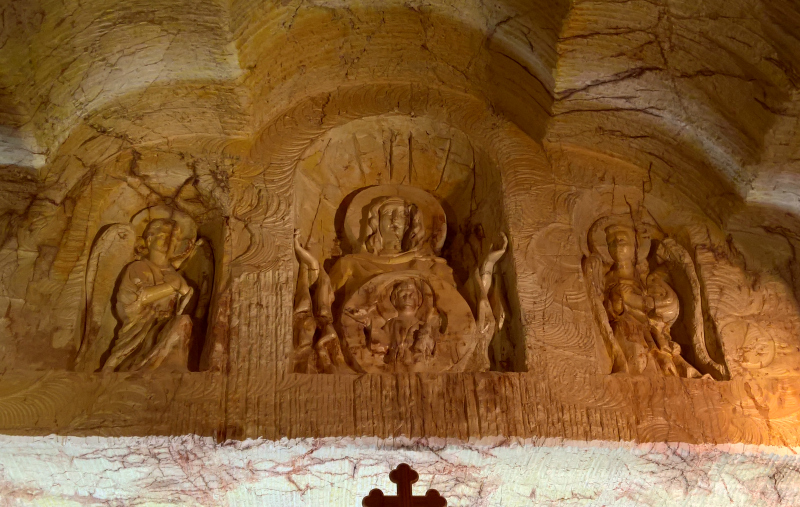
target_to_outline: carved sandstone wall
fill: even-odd
[[[0,59],[0,203],[0,431],[13,434],[136,435],[193,433],[224,438],[266,437],[399,436],[474,438],[489,436],[798,445],[800,342],[797,273],[798,69],[800,46],[793,32],[800,15],[792,2],[515,2],[379,1],[354,4],[335,1],[165,3],[143,0],[123,4],[14,2],[3,8]],[[454,269],[458,290],[503,232],[509,239],[508,251],[492,273],[508,318],[485,349],[490,368],[374,374],[296,374],[293,302],[299,270],[293,246],[294,229],[322,263],[342,254],[342,211],[355,191],[389,182],[425,190],[442,204],[449,223],[442,257]],[[158,261],[135,216],[156,206],[197,227],[182,246],[162,247],[175,261],[136,290],[166,291],[155,316],[129,318],[119,312],[119,270],[97,271],[94,259]],[[632,235],[649,269],[629,278],[590,241],[592,226],[610,215],[642,218],[657,236],[651,253]],[[96,350],[98,368],[127,335],[148,344],[111,372],[79,367],[94,314],[106,342]],[[625,372],[614,366],[613,344],[633,341],[641,334],[649,367]],[[665,273],[679,313],[671,315],[646,273]],[[202,237],[212,270],[188,253],[184,264],[174,258]],[[116,226],[132,228],[139,251],[103,235]],[[605,261],[594,287],[585,266],[595,253]],[[636,333],[620,324],[623,311],[643,313]],[[669,373],[682,359],[707,377]],[[168,328],[178,315],[188,315],[192,329]],[[618,278],[635,288],[626,295],[612,291]],[[703,352],[719,367],[706,371]]]

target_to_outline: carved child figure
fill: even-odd
[[[440,321],[438,312],[432,307],[423,321],[418,314],[423,305],[423,293],[413,279],[406,279],[395,283],[390,296],[390,302],[397,312],[397,316],[389,319],[382,328],[383,333],[377,333],[371,344],[371,349],[376,353],[385,353],[384,363],[400,363],[409,365],[421,359],[432,356]],[[385,345],[388,338],[388,347]]]
[[[680,304],[678,296],[669,283],[669,273],[664,265],[660,265],[647,276],[647,290],[654,300],[654,307],[650,315],[651,333],[656,343],[657,348],[653,353],[664,374],[692,378],[701,378],[703,375],[687,362],[681,355],[681,346],[671,339],[671,327],[678,319],[680,312]]]
[[[397,312],[397,316],[389,319],[383,327],[386,336],[389,340],[388,346],[379,339],[371,341],[371,349],[377,353],[385,353],[384,362],[393,362],[398,361],[403,362],[415,340],[416,335],[423,323],[416,315],[422,304],[422,294],[413,281],[406,279],[395,284],[390,296],[390,302]]]

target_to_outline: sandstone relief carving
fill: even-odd
[[[484,371],[489,369],[488,346],[495,332],[503,326],[505,317],[502,305],[491,303],[489,297],[495,265],[507,249],[507,238],[501,233],[501,244],[485,256],[464,287],[459,288],[447,260],[441,256],[447,233],[446,215],[437,199],[424,190],[404,185],[379,185],[360,190],[348,205],[344,220],[344,232],[354,252],[340,257],[327,272],[303,245],[298,231],[295,236],[295,250],[299,263],[294,309],[295,348],[294,371],[303,373]]]
[[[197,225],[187,214],[163,205],[144,209],[135,215],[129,224],[112,224],[99,232],[89,257],[86,275],[86,310],[84,335],[76,360],[76,369],[87,371],[139,371],[161,369],[187,372],[191,340],[204,330],[192,328],[204,320],[211,297],[214,266],[212,251],[206,241],[197,237]]]
[[[714,317],[715,326],[719,331],[719,337],[732,378],[784,377],[795,375],[800,367],[800,348],[797,343],[798,318],[796,314],[796,300],[791,288],[781,279],[748,270],[748,260],[751,267],[755,262],[744,257],[734,241],[730,241],[716,248],[697,247],[696,256],[709,311]],[[759,237],[758,248],[778,250],[767,238]],[[741,245],[751,248],[745,241],[740,234]]]
[[[691,255],[676,241],[663,233],[653,222],[646,219],[646,212],[640,217],[632,214],[604,216],[592,225],[588,235],[589,255],[583,259],[583,268],[595,321],[600,330],[610,365],[610,373],[658,374],[688,378],[730,378],[726,366],[713,360],[706,341],[700,282]]]

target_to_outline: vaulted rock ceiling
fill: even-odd
[[[324,102],[330,92],[403,85],[421,96],[437,89],[456,92],[512,121],[556,158],[564,149],[598,151],[650,170],[652,176],[679,185],[699,201],[713,201],[722,214],[746,201],[793,212],[799,211],[800,132],[800,70],[800,5],[788,0],[546,1],[542,0],[310,1],[65,1],[30,0],[4,3],[0,44],[0,154],[4,210],[20,214],[31,202],[23,196],[43,192],[58,203],[79,177],[63,178],[66,167],[91,166],[124,147],[201,142],[218,146],[252,142],[263,128],[291,107],[308,100]],[[334,113],[357,117],[376,113],[355,94]],[[65,155],[82,150],[76,161]]]

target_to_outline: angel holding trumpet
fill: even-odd
[[[76,362],[77,368],[92,371],[99,367],[103,372],[152,370],[160,368],[172,371],[187,371],[189,351],[193,327],[192,314],[196,307],[207,303],[212,277],[213,265],[209,248],[202,239],[197,239],[195,223],[187,215],[163,206],[145,209],[135,216],[131,224],[114,224],[103,231],[93,247],[87,270],[87,316],[84,337]],[[184,270],[187,259],[198,260],[202,266],[200,280],[195,280]],[[142,230],[137,238],[136,229]]]

